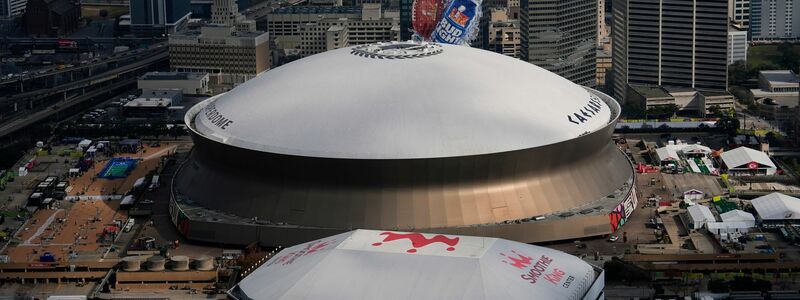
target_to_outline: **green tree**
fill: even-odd
[[[673,104],[663,105],[655,106],[651,108],[647,109],[647,113],[648,117],[667,118],[673,117],[679,109],[677,105]]]
[[[714,116],[719,117],[723,115],[722,109],[721,109],[719,105],[712,105],[709,109],[710,113]]]
[[[716,129],[726,133],[730,136],[736,135],[738,129],[740,129],[740,120],[736,118],[729,115],[725,115],[720,118],[715,124]]]
[[[629,119],[640,119],[645,117],[645,110],[641,104],[637,103],[633,103],[636,101],[626,101],[622,106],[622,112],[625,117]]]
[[[746,83],[752,76],[752,72],[747,67],[745,61],[738,61],[728,67],[728,79],[730,85],[740,85]]]
[[[739,101],[741,103],[747,105],[753,104],[754,102],[754,97],[751,91],[745,88],[740,87],[736,86],[738,87],[731,87],[729,90],[730,93],[734,95],[735,99]]]
[[[784,42],[777,46],[777,51],[781,57],[781,61],[782,65],[791,70],[796,71],[800,62],[800,55],[795,51],[794,47],[795,46],[788,42]]]

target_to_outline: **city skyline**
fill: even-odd
[[[431,299],[800,299],[800,27],[800,5],[791,0],[244,0],[0,0],[0,299],[96,300],[107,299]]]

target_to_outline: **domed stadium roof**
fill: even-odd
[[[208,138],[241,148],[297,156],[363,159],[397,159],[430,158],[477,155],[525,149],[561,142],[600,129],[615,119],[618,109],[613,109],[588,90],[537,66],[489,51],[459,46],[406,42],[402,43],[392,42],[339,49],[311,56],[274,69],[206,102],[204,107],[195,117],[194,126],[198,133]]]
[[[283,250],[244,278],[229,294],[236,299],[460,299],[596,299],[604,286],[603,272],[578,258],[563,252],[543,247],[494,238],[364,230],[356,230],[290,247]]]

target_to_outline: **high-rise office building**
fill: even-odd
[[[733,64],[738,61],[745,61],[746,63],[747,55],[748,44],[747,37],[747,31],[743,29],[737,27],[731,26],[728,32],[728,65]]]
[[[25,23],[26,33],[30,36],[47,36],[56,37],[67,36],[78,29],[81,16],[81,5],[79,1],[63,0],[31,0],[27,2],[25,13]]]
[[[507,0],[508,16],[510,19],[517,20],[520,18],[520,0]]]
[[[751,0],[728,0],[728,17],[731,22],[742,28],[748,28],[750,21],[750,4]]]
[[[215,83],[229,85],[234,85],[242,83],[269,69],[269,44],[267,32],[238,32],[234,26],[206,26],[197,31],[185,31],[169,35],[169,54],[171,70],[179,72],[194,72],[209,73]]]
[[[608,27],[607,27],[605,18],[606,16],[606,9],[605,0],[598,0],[597,17],[598,21],[597,26],[597,41],[599,45],[604,38],[608,37],[609,33]]]
[[[610,53],[606,51],[602,50],[596,50],[596,89],[603,91],[608,91],[607,80],[607,75],[610,71],[612,67],[612,57]]]
[[[473,46],[499,53],[515,58],[519,58],[520,46],[520,31],[519,20],[509,19],[509,12],[508,8],[487,8],[483,10],[483,15],[480,21],[480,30],[478,40]]]
[[[183,29],[188,21],[191,14],[190,0],[130,0],[131,30],[135,35],[144,36],[156,36],[167,35]]]
[[[352,6],[342,7],[322,7],[300,6],[292,6],[288,7],[277,8],[267,15],[267,30],[273,39],[281,38],[286,39],[291,38],[301,42],[301,29],[308,24],[316,23],[324,19],[343,19],[360,18],[361,8]]]
[[[236,0],[214,0],[211,11],[212,15],[212,23],[215,24],[236,27],[237,31],[246,32],[251,32],[256,31],[256,25],[255,21],[246,19],[245,16],[239,13],[237,2]]]
[[[380,3],[365,3],[360,7],[290,7],[280,8],[267,15],[267,30],[275,41],[276,51],[295,49],[299,57],[304,57],[330,50],[347,46],[386,41],[396,41],[400,39],[399,15],[396,11],[382,11]]]
[[[400,40],[405,41],[412,39],[412,11],[411,13],[413,0],[399,0],[400,6],[399,17],[400,33]]]
[[[750,4],[750,36],[751,40],[794,40],[800,38],[800,3],[795,4],[796,0],[752,0]]]
[[[24,14],[26,5],[28,0],[0,0],[0,18],[6,18],[19,16]]]
[[[691,88],[702,90],[727,90],[727,50],[728,18],[726,13],[728,4],[726,0],[694,0],[690,1],[664,0],[659,1],[645,0],[620,0],[613,3],[613,93],[615,98],[624,102],[628,84],[652,85]]]
[[[595,52],[597,37],[597,15],[598,1],[592,0],[522,0],[520,10],[520,24],[521,36],[520,49],[521,59],[539,66],[568,79],[580,85],[594,86],[596,82],[596,61]]]
[[[191,16],[193,18],[208,19],[212,19],[212,13],[211,11],[214,4],[214,0],[190,0],[190,4]]]

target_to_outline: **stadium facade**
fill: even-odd
[[[577,85],[534,65],[491,52],[466,47],[410,42],[394,42],[358,46],[325,52],[276,68],[222,95],[214,96],[190,109],[185,119],[196,145],[172,183],[171,217],[181,233],[192,240],[236,244],[292,245],[360,228],[490,236],[525,242],[561,240],[608,234],[619,228],[637,205],[632,164],[610,139],[621,109],[615,100],[600,92]]]

